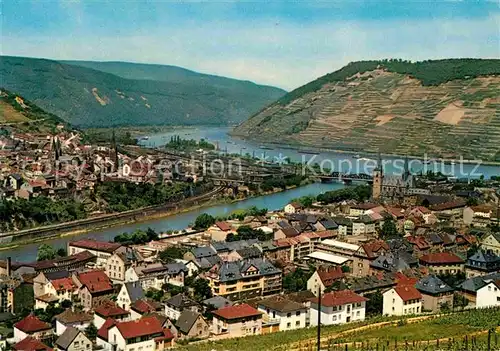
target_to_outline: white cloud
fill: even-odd
[[[188,23],[180,28],[166,24],[131,36],[103,37],[90,33],[77,37],[71,37],[63,34],[58,38],[36,37],[27,38],[3,37],[2,54],[44,57],[57,59],[116,60],[177,65],[203,72],[250,80],[260,83],[292,89],[355,60],[398,57],[415,60],[450,57],[500,57],[499,29],[500,15],[491,15],[481,19],[432,19],[416,21],[351,21],[296,25],[282,21],[278,24],[274,21],[252,21],[245,23],[222,22],[202,24]]]

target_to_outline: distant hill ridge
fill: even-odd
[[[52,60],[18,57],[0,56],[0,79],[4,87],[31,100],[42,108],[57,115],[76,126],[85,127],[127,126],[140,125],[224,125],[238,123],[287,93],[282,89],[259,85],[251,82],[197,73],[179,67],[116,62],[69,61],[65,63]]]
[[[233,134],[252,139],[352,151],[383,152],[420,156],[426,153],[434,157],[454,158],[461,157],[500,161],[500,60],[490,59],[447,59],[416,62],[397,60],[363,61],[350,63],[341,69],[323,76],[292,91],[260,111],[234,129]]]

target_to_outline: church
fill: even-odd
[[[409,168],[409,162],[407,157],[405,160],[405,164],[403,173],[399,175],[385,175],[383,169],[383,163],[380,155],[377,166],[373,172],[373,182],[372,195],[373,199],[401,199],[406,195],[412,194],[415,187],[415,180]]]

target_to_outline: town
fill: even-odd
[[[298,198],[278,211],[252,208],[222,217],[201,214],[190,228],[178,233],[158,233],[151,229],[121,234],[112,242],[83,238],[69,241],[66,249],[56,251],[49,245],[41,244],[36,262],[19,262],[12,256],[0,263],[0,300],[2,347],[17,350],[161,350],[192,346],[196,349],[209,341],[213,341],[338,325],[361,323],[382,318],[403,320],[420,316],[431,318],[442,314],[476,310],[489,311],[497,321],[500,313],[500,231],[499,180],[495,177],[462,182],[435,174],[415,176],[406,166],[403,175],[386,175],[379,165],[374,171],[372,184],[359,184],[311,197]],[[6,180],[16,195],[29,198],[38,191],[54,192],[59,188],[31,182],[15,183],[20,179],[12,173]],[[62,144],[72,149],[73,140],[60,138],[45,142],[47,151]],[[87,180],[76,185],[81,189],[89,185]]]

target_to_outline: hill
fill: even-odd
[[[365,61],[352,63],[335,72],[323,76],[287,94],[234,129],[233,134],[252,139],[350,151],[380,152],[421,156],[426,153],[434,157],[456,158],[461,155],[465,158],[477,158],[500,161],[500,60],[461,59],[413,62],[399,60]]]
[[[65,129],[69,127],[68,124],[58,117],[45,111],[26,99],[5,89],[1,88],[0,91],[0,130],[8,129],[23,132],[52,132],[56,130],[58,125],[64,125]]]
[[[154,125],[224,125],[237,123],[285,94],[281,89],[259,85],[249,82],[201,74],[175,67],[124,63],[74,62],[70,64],[44,59],[2,56],[0,66],[0,80],[5,88],[22,95],[31,100],[42,108],[57,115],[76,126],[87,127]],[[118,74],[109,73],[102,70],[107,70]]]

